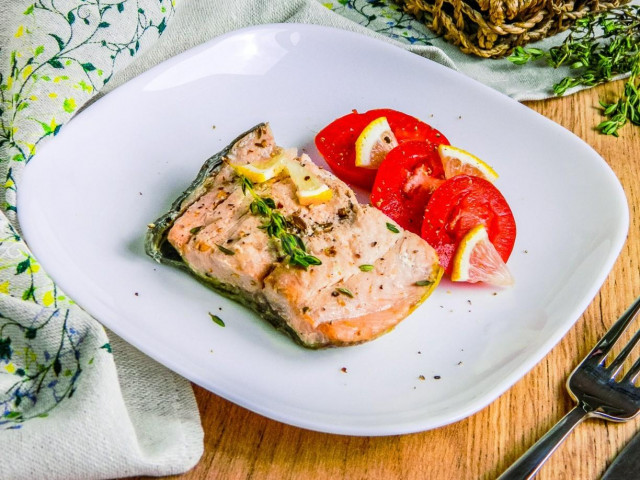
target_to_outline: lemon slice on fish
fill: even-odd
[[[453,268],[451,274],[451,281],[463,281],[472,283],[481,282],[501,286],[511,286],[514,282],[513,278],[505,263],[496,249],[489,239],[488,234],[484,225],[478,225],[470,230],[462,239],[453,259]]]
[[[390,127],[386,117],[379,117],[367,125],[363,130],[357,139],[355,145],[355,165],[360,167],[372,169],[377,168],[384,159],[389,151],[397,146],[398,142]]]
[[[245,177],[253,183],[261,183],[269,180],[277,176],[283,169],[287,160],[294,158],[297,154],[297,148],[288,148],[280,151],[274,155],[267,159],[245,164],[236,164],[230,163],[229,165],[235,170],[237,174]]]
[[[463,174],[481,177],[493,183],[498,178],[498,174],[493,168],[476,156],[462,149],[449,145],[442,144],[438,146],[438,152],[442,162],[446,178],[448,179],[456,175]]]
[[[285,164],[292,181],[296,187],[296,191],[299,203],[303,205],[318,204],[328,202],[333,196],[333,192],[321,179],[302,164],[305,162],[312,162],[308,156],[303,154],[301,158],[302,163],[292,160],[286,161]]]

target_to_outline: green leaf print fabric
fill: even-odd
[[[191,385],[107,332],[69,299],[43,270],[22,239],[17,218],[20,178],[24,169],[46,142],[53,141],[65,123],[110,80],[112,76],[158,40],[175,14],[175,5],[169,0],[125,0],[114,2],[68,0],[14,1],[0,2],[0,175],[3,187],[0,191],[0,451],[7,453],[0,465],[0,478],[110,478],[134,474],[160,475],[183,472],[195,464],[202,452],[202,431]]]

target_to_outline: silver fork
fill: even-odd
[[[634,385],[640,371],[640,357],[620,379],[616,378],[620,372],[625,361],[634,347],[640,340],[640,328],[633,337],[608,366],[604,363],[613,346],[636,316],[640,308],[640,296],[616,322],[570,375],[567,381],[567,389],[578,404],[500,476],[498,480],[532,479],[544,463],[575,427],[583,420],[594,417],[606,420],[624,422],[636,416],[640,410],[640,389]]]

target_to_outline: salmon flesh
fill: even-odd
[[[264,224],[269,221],[250,206],[254,198],[242,186],[242,179],[231,166],[265,160],[283,150],[276,145],[269,124],[263,123],[244,133],[223,150],[207,161],[192,184],[173,204],[169,211],[149,226],[145,243],[146,251],[154,260],[184,268],[220,293],[246,305],[305,347],[313,348],[354,345],[374,339],[391,330],[427,297],[439,282],[442,273],[435,250],[420,237],[397,226],[380,211],[368,205],[359,204],[353,191],[343,182],[327,171],[315,165],[306,154],[293,159],[324,182],[334,193],[327,202],[302,206],[297,200],[296,188],[290,177],[283,173],[265,182],[253,185],[254,192],[261,198],[270,198],[277,211],[286,219],[285,230],[300,239],[306,252],[319,260],[318,265],[302,266],[292,263],[278,238],[270,235]]]

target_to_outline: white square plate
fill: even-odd
[[[136,347],[180,374],[223,397],[263,415],[308,429],[352,435],[400,434],[433,428],[464,418],[489,404],[534,366],[570,328],[597,293],[622,248],[628,227],[628,207],[618,180],[600,156],[571,133],[520,104],[456,72],[381,41],[343,31],[308,25],[283,24],[254,27],[227,34],[167,61],[113,91],[80,114],[28,164],[20,187],[19,219],[29,247],[62,289],[97,319]],[[417,116],[442,131],[452,143],[488,161],[501,174],[497,184],[513,209],[519,235],[509,265],[517,284],[508,290],[443,282],[429,299],[392,332],[375,341],[355,347],[317,351],[303,349],[248,310],[212,292],[183,271],[155,263],[143,253],[143,239],[147,227],[193,179],[202,163],[242,132],[260,122],[269,120],[279,145],[303,147],[318,161],[313,138],[324,125],[355,108],[361,110],[389,107]],[[210,320],[209,311],[225,321],[224,329]]]

